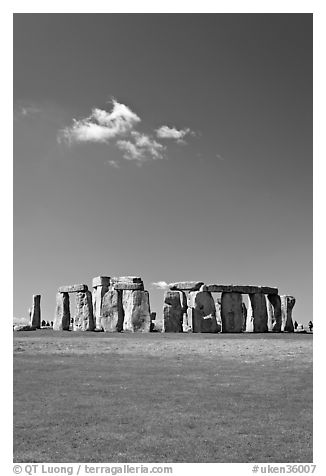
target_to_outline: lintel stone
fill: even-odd
[[[99,277],[94,277],[92,281],[92,287],[103,286],[110,286],[110,277],[104,276],[97,276]]]
[[[183,291],[199,291],[200,287],[205,283],[201,281],[186,281],[184,282],[177,282],[171,283],[169,284],[169,288],[170,290]]]
[[[232,293],[251,294],[263,293],[264,294],[278,294],[278,289],[269,287],[263,287],[248,285],[228,285],[212,284],[207,285],[207,290],[210,292],[228,292]]]
[[[114,289],[117,290],[144,290],[144,286],[142,282],[138,282],[134,283],[130,282],[118,282],[114,284]]]
[[[88,290],[88,286],[85,284],[76,284],[72,285],[68,285],[59,287],[58,292],[62,293],[79,292],[85,292]]]

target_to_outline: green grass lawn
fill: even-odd
[[[55,332],[51,330],[14,333],[14,462],[21,462],[222,462],[312,462],[312,335],[302,334],[152,334],[120,334],[69,332]]]

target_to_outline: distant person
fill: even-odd
[[[294,323],[294,329],[296,330],[298,326],[298,324],[296,320]]]
[[[43,328],[44,326],[45,328],[46,324],[45,320],[42,320],[41,325]]]
[[[50,323],[51,322],[47,321],[46,326],[49,327],[50,327]]]
[[[309,321],[308,325],[310,333],[311,331],[312,333],[313,325],[312,321]]]
[[[53,321],[51,321],[51,327],[53,327]]]

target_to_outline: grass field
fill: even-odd
[[[300,334],[124,334],[40,331],[14,333],[14,462],[21,462],[209,462],[312,462],[312,335]]]

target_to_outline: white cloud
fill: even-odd
[[[160,289],[162,290],[167,289],[169,288],[169,284],[164,281],[161,281],[157,282],[153,282],[152,285],[154,288]]]
[[[118,137],[122,137],[131,131],[135,125],[141,121],[138,115],[125,105],[113,100],[112,103],[113,107],[111,112],[96,108],[93,109],[91,115],[83,119],[78,120],[74,119],[72,126],[67,127],[60,132],[59,139],[65,139],[68,143],[77,142],[93,142],[106,143]]]
[[[163,157],[164,146],[153,139],[149,135],[142,134],[136,131],[132,131],[131,134],[133,141],[129,140],[121,140],[117,141],[117,147],[124,152],[123,157],[127,160],[136,160],[140,162],[144,162],[147,158],[156,159],[162,159]]]
[[[25,118],[37,115],[41,113],[41,109],[40,109],[33,105],[23,105],[25,106],[20,106],[14,110],[13,116],[14,120],[19,120],[17,119]]]
[[[156,130],[157,137],[164,139],[173,139],[177,141],[178,142],[184,142],[184,137],[187,135],[193,135],[194,133],[188,128],[181,129],[179,130],[174,127],[170,127],[165,125]]]

